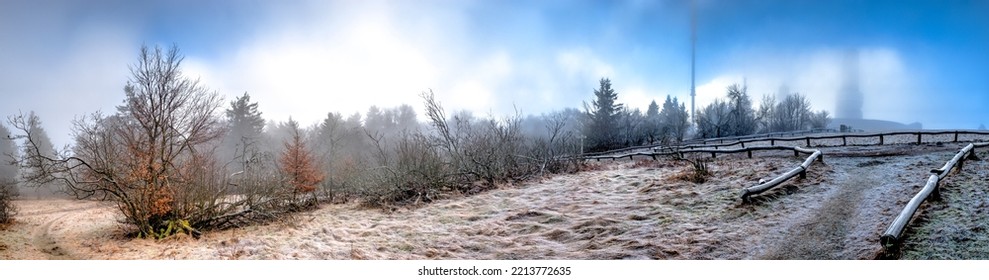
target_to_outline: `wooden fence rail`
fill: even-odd
[[[897,256],[903,241],[903,234],[907,225],[922,203],[928,199],[940,200],[940,192],[938,188],[939,183],[956,168],[960,171],[966,158],[971,159],[975,157],[975,148],[988,147],[989,143],[972,143],[963,148],[950,160],[946,162],[944,166],[938,169],[933,169],[924,187],[912,198],[884,232],[880,238],[880,243],[884,250],[883,255],[888,256]]]
[[[657,152],[640,152],[617,155],[605,155],[589,157],[585,159],[610,159],[615,160],[627,157],[631,160],[636,156],[647,156],[656,159],[657,156],[683,155],[689,153],[709,153],[715,158],[717,154],[736,153],[746,152],[750,159],[753,151],[772,150],[793,150],[795,157],[802,153],[810,155],[803,163],[790,171],[773,179],[768,182],[758,185],[743,189],[741,196],[742,201],[746,203],[750,202],[751,196],[760,194],[778,186],[782,183],[798,175],[802,178],[806,178],[806,172],[814,161],[823,162],[823,154],[820,150],[807,149],[799,147],[773,146],[750,146],[750,147],[735,149],[698,149],[683,151]]]
[[[958,142],[959,135],[980,135],[989,136],[989,131],[979,130],[944,130],[894,131],[879,133],[846,133],[816,136],[790,137],[784,137],[784,135],[799,135],[817,133],[835,132],[832,130],[810,130],[804,131],[777,133],[717,138],[699,139],[688,140],[677,146],[670,146],[659,144],[635,146],[600,152],[582,154],[583,158],[625,152],[642,149],[651,149],[655,152],[660,152],[672,150],[681,150],[701,148],[715,148],[739,145],[744,148],[747,143],[770,141],[770,145],[774,146],[777,141],[784,142],[803,141],[806,147],[811,147],[811,140],[823,140],[842,139],[842,146],[847,146],[848,138],[878,138],[878,145],[884,145],[886,137],[902,135],[915,135],[917,139],[916,143],[922,143],[922,135],[954,135],[953,142]]]
[[[953,135],[953,142],[958,142],[959,135],[984,135],[989,136],[989,131],[949,130],[951,131],[899,131],[879,133],[866,133],[844,134],[813,136],[791,137],[764,137],[739,140],[732,142],[716,144],[689,144],[676,147],[677,149],[708,148],[715,148],[739,145],[743,148],[748,143],[769,141],[771,146],[777,144],[774,142],[791,142],[802,141],[808,147],[812,146],[811,140],[831,140],[842,139],[842,146],[848,146],[847,140],[850,138],[878,138],[878,145],[886,144],[885,138],[893,136],[908,135],[914,135],[917,139],[915,143],[919,144],[923,143],[923,135],[927,135],[931,136],[938,135]],[[652,149],[660,150],[671,149],[668,147],[657,146]],[[825,145],[816,145],[820,147]]]
[[[716,158],[718,154],[730,154],[747,152],[750,159],[752,156],[751,151],[776,150],[794,150],[796,147],[780,146],[753,146],[751,147],[732,149],[695,149],[678,151],[676,150],[672,150],[661,152],[638,152],[621,154],[589,156],[583,158],[587,160],[595,160],[608,159],[615,160],[625,158],[634,159],[635,156],[645,156],[655,158],[659,156],[664,156],[679,155],[693,153],[709,153],[712,157]],[[795,155],[799,154],[795,151]]]
[[[751,196],[760,194],[776,187],[780,185],[784,182],[794,177],[799,175],[801,179],[806,178],[806,171],[815,160],[823,163],[823,155],[821,151],[817,150],[804,149],[799,147],[793,147],[795,153],[809,153],[811,154],[802,164],[787,172],[767,182],[758,185],[743,189],[741,193],[741,198],[743,202],[747,203],[751,202]]]

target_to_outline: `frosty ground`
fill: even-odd
[[[182,235],[159,241],[126,238],[126,228],[116,221],[121,218],[111,204],[92,201],[52,200],[19,200],[16,222],[0,232],[0,259],[873,259],[879,251],[879,235],[925,181],[929,170],[940,167],[963,146],[959,144],[901,144],[881,146],[824,148],[824,164],[813,164],[806,179],[795,179],[747,204],[740,203],[739,190],[780,174],[800,164],[803,159],[790,152],[757,152],[751,160],[742,155],[720,155],[708,164],[712,174],[705,183],[686,182],[677,177],[693,168],[687,163],[666,158],[592,162],[590,171],[552,176],[516,185],[503,185],[494,190],[471,196],[454,196],[421,207],[386,210],[364,208],[355,203],[328,205],[281,222],[207,233],[199,240]],[[985,230],[985,221],[967,217],[984,212],[989,203],[986,197],[972,194],[974,189],[985,195],[988,165],[983,161],[969,161],[961,173],[950,176],[944,187],[945,201],[927,204],[908,234],[904,258],[986,258],[986,238],[972,233]],[[983,149],[978,157],[989,158]]]

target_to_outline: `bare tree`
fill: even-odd
[[[747,87],[736,84],[732,84],[727,89],[727,93],[731,112],[728,126],[729,130],[727,134],[731,136],[746,135],[755,133],[758,127],[756,119],[755,112],[752,107],[751,100],[747,93]]]
[[[822,110],[817,112],[811,113],[809,119],[809,125],[811,129],[822,129],[826,128],[831,123],[832,119],[828,111]]]
[[[69,191],[79,198],[93,197],[115,202],[128,223],[136,226],[140,236],[160,236],[175,228],[182,228],[192,231],[194,227],[208,227],[215,218],[231,211],[233,206],[223,202],[225,191],[224,177],[213,159],[212,149],[223,132],[218,112],[222,101],[218,94],[183,76],[180,69],[181,57],[176,46],[165,52],[159,46],[153,49],[142,46],[137,64],[130,68],[132,76],[125,86],[125,100],[114,115],[106,116],[96,113],[75,122],[74,134],[77,141],[71,156],[66,150],[52,156],[41,153],[30,129],[29,120],[20,115],[11,119],[12,124],[24,134],[26,150],[21,166],[41,171],[26,177],[27,184],[41,184],[54,181],[63,182]]]
[[[703,108],[698,114],[697,119],[698,135],[702,138],[706,138],[727,136],[730,129],[729,127],[731,115],[731,110],[728,104],[717,98],[713,103]]]

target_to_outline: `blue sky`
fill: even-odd
[[[578,107],[590,99],[600,77],[610,77],[622,103],[645,109],[649,101],[671,95],[689,101],[690,77],[690,1],[68,1],[42,0],[38,1],[0,1],[0,115],[36,110],[57,143],[68,144],[72,118],[99,110],[110,112],[121,102],[128,71],[142,43],[179,46],[186,57],[184,71],[230,99],[247,91],[259,102],[265,118],[283,121],[290,116],[306,124],[316,123],[329,112],[365,112],[370,105],[389,107],[405,103],[421,109],[418,93],[431,88],[447,108],[501,116],[518,110],[531,115],[567,107]],[[989,1],[844,1],[696,0],[698,108],[724,95],[726,85],[745,82],[756,101],[783,85],[808,96],[816,108],[834,112],[834,97],[842,82],[841,58],[849,49],[859,52],[865,118],[924,123],[924,128],[974,128],[989,121],[989,16]]]

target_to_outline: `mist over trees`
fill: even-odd
[[[301,198],[305,204],[315,204],[319,199],[314,195],[318,185],[322,182],[325,176],[320,169],[312,152],[303,138],[302,132],[299,127],[299,124],[290,118],[288,124],[292,134],[290,140],[284,142],[284,149],[279,160],[280,166],[282,171],[287,177],[290,190],[292,196],[292,200],[299,200],[301,196],[310,196]]]
[[[684,103],[678,102],[677,98],[667,95],[662,108],[658,115],[658,125],[660,129],[660,134],[661,138],[659,140],[663,143],[677,143],[681,142],[685,139],[690,128],[690,119]]]
[[[698,112],[697,121],[697,130],[699,138],[735,136],[754,134],[757,130],[757,120],[755,112],[752,108],[752,102],[747,92],[747,88],[734,84],[727,87],[727,100],[716,99],[714,103],[710,104],[702,109]]]
[[[17,187],[18,166],[16,165],[15,160],[18,156],[16,144],[11,137],[11,134],[7,127],[0,123],[0,224],[7,223],[16,211],[15,207],[11,204],[11,200],[17,197],[19,194]]]
[[[251,103],[249,94],[245,92],[243,95],[230,102],[230,108],[225,110],[226,121],[228,130],[223,139],[223,148],[220,154],[220,158],[225,162],[237,162],[242,169],[250,159],[248,155],[259,152],[259,142],[264,141],[263,135],[265,123],[260,111],[256,102]]]
[[[788,93],[783,95],[783,99],[778,101],[774,95],[764,95],[757,109],[754,108],[746,88],[733,84],[727,88],[727,100],[717,99],[712,103],[704,107],[698,112],[697,121],[697,138],[703,138],[737,136],[759,133],[794,131],[813,129],[823,129],[827,127],[832,119],[827,111],[812,112],[811,105],[805,97],[798,93]]]
[[[745,87],[730,85],[725,99],[718,99],[698,112],[695,135],[691,135],[691,121],[684,103],[668,94],[662,104],[652,101],[645,112],[616,102],[618,95],[609,79],[601,78],[593,100],[582,109],[567,108],[539,115],[477,116],[468,111],[447,112],[430,91],[421,93],[426,118],[421,124],[415,109],[405,104],[388,109],[371,105],[363,115],[329,112],[322,121],[306,126],[290,118],[283,122],[264,118],[259,104],[246,92],[225,103],[218,93],[183,75],[177,46],[167,50],[143,46],[124,90],[124,102],[110,115],[95,113],[74,121],[74,146],[64,151],[55,150],[35,112],[10,118],[14,133],[0,125],[0,133],[23,141],[19,147],[11,138],[0,141],[0,153],[8,154],[15,164],[0,165],[0,185],[23,185],[39,191],[44,186],[57,186],[77,198],[94,198],[113,202],[137,236],[160,238],[182,232],[198,234],[199,230],[234,227],[277,219],[282,214],[312,209],[322,203],[336,203],[356,200],[365,205],[384,208],[429,202],[453,193],[472,194],[504,184],[518,182],[552,173],[576,172],[583,164],[578,154],[648,144],[676,144],[692,137],[716,137],[827,126],[830,117],[826,111],[811,112],[809,102],[797,93],[778,102],[767,95],[756,111]]]
[[[15,161],[19,154],[16,143],[12,137],[11,131],[7,127],[0,123],[0,186],[7,187],[14,187],[15,185],[18,173],[18,167]]]
[[[602,77],[599,88],[594,90],[595,97],[590,106],[585,103],[584,115],[582,119],[583,127],[583,134],[586,138],[584,145],[586,151],[591,152],[603,151],[625,147],[650,144],[679,143],[685,139],[690,128],[689,115],[686,110],[685,104],[681,103],[674,97],[668,95],[661,108],[654,100],[648,105],[645,115],[639,109],[616,103],[618,93],[611,88],[611,80]]]
[[[781,101],[777,101],[775,97],[768,95],[764,96],[757,113],[761,132],[775,132],[794,131],[812,129],[825,129],[832,119],[827,111],[822,110],[817,112],[812,112],[810,103],[804,96],[798,93],[793,93],[784,96]]]
[[[51,140],[43,126],[41,119],[34,111],[30,111],[24,120],[27,127],[30,133],[28,133],[30,139],[24,139],[24,141],[28,141],[38,144],[33,147],[26,146],[19,152],[24,155],[34,152],[47,157],[56,157],[56,152]],[[37,198],[42,196],[49,197],[60,191],[60,184],[56,181],[52,181],[30,187],[22,184],[19,190],[20,196]],[[38,162],[32,162],[35,164],[30,164],[21,168],[20,175],[26,178],[36,177],[42,172],[39,168]],[[38,159],[32,159],[37,161]]]

